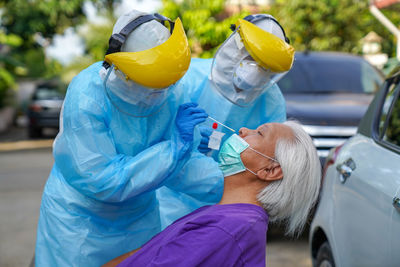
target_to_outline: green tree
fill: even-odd
[[[368,8],[369,4],[369,0],[328,0],[310,1],[294,0],[288,1],[278,0],[270,11],[280,22],[284,27],[296,50],[314,50],[319,51],[323,50],[340,51],[354,53],[361,53],[361,48],[360,39],[366,35],[369,31],[374,31],[383,37],[384,41],[383,46],[383,51],[391,55],[393,54],[393,37],[370,13]],[[400,14],[394,8],[383,11],[395,24],[400,22]]]
[[[22,76],[44,78],[51,78],[63,73],[61,64],[55,60],[51,59],[45,57],[44,49],[46,45],[50,44],[54,35],[63,33],[66,28],[83,24],[86,20],[83,10],[83,5],[86,0],[15,0],[0,0],[0,108],[7,104],[11,104],[13,88],[15,88],[15,80]],[[88,0],[94,3],[96,8],[103,14],[108,15],[113,13],[113,9],[115,5],[121,2],[121,0]]]
[[[113,26],[116,20],[110,16],[104,24],[88,24],[84,31],[79,32],[79,34],[83,39],[85,43],[85,51],[87,55],[94,61],[99,61],[104,59],[105,52],[108,48],[108,42],[110,37],[112,33]]]
[[[98,61],[103,61],[105,53],[108,47],[108,41],[111,35],[114,22],[115,18],[111,17],[103,24],[87,24],[85,28],[77,33],[83,38],[85,45],[85,54],[80,58],[75,60],[63,68],[62,77],[62,81],[68,82],[83,69]]]
[[[14,0],[12,1],[0,0],[0,8],[2,13],[0,26],[4,29],[7,34],[11,33],[23,39],[23,43],[19,46],[12,49],[10,55],[18,61],[26,65],[28,71],[27,75],[33,77],[42,77],[47,74],[52,74],[52,70],[49,70],[49,66],[54,66],[53,62],[46,61],[43,46],[50,43],[55,34],[61,34],[69,27],[74,27],[82,24],[87,21],[83,9],[84,0],[32,0],[28,1],[24,0]],[[109,0],[91,0],[102,14],[109,14],[113,12],[114,5],[122,1],[120,0],[115,1]]]
[[[382,43],[382,51],[387,54],[391,57],[396,57],[396,43],[397,41],[393,34],[376,19],[372,14],[368,13],[364,18],[365,32],[374,31],[381,36],[383,40]],[[400,26],[400,4],[396,4],[383,9],[381,11],[387,18],[391,20],[394,25]]]
[[[225,11],[225,0],[186,0],[179,2],[171,0],[162,0],[163,7],[160,11],[160,13],[172,19],[176,19],[178,17],[181,19],[186,32],[193,56],[197,56],[205,58],[209,58],[213,56],[218,47],[232,32],[230,29],[230,25],[235,23],[238,18],[242,18],[251,13],[248,11],[243,9],[240,13],[229,16]]]
[[[57,33],[62,33],[67,27],[76,25],[83,22],[85,18],[82,9],[83,0],[50,0],[46,1],[34,0],[30,1],[22,0],[15,0],[11,1],[0,1],[1,11],[2,9],[1,26],[8,34],[13,34],[20,37],[23,41],[20,46],[12,48],[9,54],[11,57],[25,66],[27,71],[24,74],[31,77],[43,77],[46,73],[46,63],[43,45],[50,42],[52,37]],[[20,73],[14,73],[14,75],[20,76]]]
[[[7,35],[0,29],[0,108],[4,107],[5,105],[10,104],[11,100],[12,93],[12,89],[15,88],[15,81],[13,73],[24,73],[25,69],[21,67],[21,64],[9,55],[9,50],[13,47],[17,47],[21,45],[22,39],[15,35],[11,34]]]

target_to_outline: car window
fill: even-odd
[[[393,98],[396,92],[396,84],[392,83],[389,87],[386,94],[385,100],[382,106],[381,114],[379,122],[379,134],[380,138],[382,138],[384,134],[384,131],[387,125],[386,125],[388,121],[386,120],[391,107],[393,103]]]
[[[386,122],[384,123],[385,127],[381,130],[384,131],[383,140],[392,144],[400,148],[400,104],[399,95],[400,85],[397,85],[395,89],[392,94],[388,94],[385,100],[384,107],[385,108],[386,100],[392,100],[392,103],[388,109],[388,111],[386,114]],[[382,118],[383,116],[385,114],[382,114]]]
[[[318,57],[306,56],[302,55],[297,57],[292,68],[278,83],[279,86],[283,93],[327,93],[342,92],[365,93],[373,93],[377,91],[383,81],[383,79],[377,70],[364,60],[359,58],[349,57],[324,56]]]
[[[64,98],[62,94],[57,89],[51,88],[37,88],[33,98],[35,100],[42,100],[53,99],[57,100],[61,99],[62,100]]]
[[[361,61],[361,74],[360,78],[363,90],[366,93],[374,93],[378,91],[380,87],[383,82],[381,75],[377,72],[375,68],[365,61]]]

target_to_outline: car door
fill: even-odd
[[[333,226],[335,236],[338,266],[399,266],[399,261],[394,261],[394,257],[399,257],[391,254],[391,246],[398,243],[399,236],[398,224],[391,223],[394,218],[398,220],[398,214],[394,214],[393,200],[400,185],[400,157],[399,152],[386,136],[390,127],[397,127],[400,132],[400,120],[397,120],[397,115],[400,119],[400,102],[398,98],[400,87],[397,82],[391,81],[386,84],[386,93],[381,101],[375,101],[377,116],[368,121],[372,130],[370,136],[359,133],[343,146],[336,161],[336,180],[333,187],[334,217]],[[393,237],[393,231],[392,227],[397,229],[397,235]],[[396,135],[397,132],[393,132],[392,137]],[[399,110],[394,109],[398,104]],[[400,133],[396,136],[400,139]]]
[[[392,217],[390,231],[390,247],[391,255],[390,253],[391,262],[395,265],[394,263],[400,264],[400,255],[399,251],[400,245],[400,210],[398,202],[398,200],[394,199],[394,203],[393,204],[395,207],[392,212]],[[396,194],[395,198],[400,198],[400,186]]]
[[[388,151],[392,151],[397,154],[397,158],[400,157],[400,84],[396,95],[395,93],[391,106],[386,115],[382,113],[380,132],[380,137],[378,141],[381,145],[385,147]],[[391,211],[391,223],[389,229],[389,246],[390,254],[389,258],[391,266],[400,266],[400,255],[399,251],[400,245],[400,174],[397,174],[396,180],[397,184],[397,189],[392,201],[393,207]],[[398,165],[396,167],[399,171],[400,166]]]

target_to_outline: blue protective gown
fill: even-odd
[[[44,189],[37,232],[36,253],[36,266],[99,266],[114,258],[139,247],[161,230],[159,206],[155,191],[165,183],[170,183],[171,187],[181,191],[188,189],[185,184],[195,185],[196,173],[185,179],[185,183],[180,184],[172,181],[171,177],[179,177],[180,169],[190,157],[191,145],[181,141],[174,128],[174,121],[178,105],[184,102],[183,90],[179,83],[175,85],[166,102],[155,115],[147,117],[133,117],[119,111],[114,104],[129,110],[129,105],[117,101],[112,104],[106,94],[99,73],[101,61],[84,70],[72,80],[68,88],[61,115],[60,132],[53,145],[54,165]],[[221,185],[219,173],[216,177],[207,176],[212,189],[207,189],[208,185],[198,184],[187,191],[194,196],[205,194],[211,199],[221,197],[216,195],[215,184]],[[131,106],[131,112],[135,113],[135,108]],[[211,159],[196,155],[206,160]]]
[[[196,102],[212,117],[238,132],[241,127],[246,127],[253,130],[262,124],[270,122],[284,122],[286,119],[286,108],[284,98],[278,86],[274,85],[268,89],[247,107],[241,107],[232,103],[219,93],[213,86],[209,79],[209,75],[211,71],[212,59],[192,59],[189,69],[180,82],[185,89],[185,94],[187,94],[191,101]],[[156,191],[160,206],[160,215],[163,229],[177,219],[198,208],[204,205],[217,203],[219,200],[213,203],[204,193],[201,199],[196,195],[191,194],[189,190],[185,188],[178,190],[167,184]],[[223,178],[222,172],[218,169],[217,159],[218,151],[214,151],[209,155],[216,160],[210,161],[203,165],[204,159],[199,160],[200,164],[196,164],[190,159],[183,167],[180,172],[181,178],[172,179],[175,181],[189,177],[188,173],[204,173],[199,179],[203,179],[203,183],[207,182],[207,176],[211,180],[220,174],[222,180]],[[217,130],[225,133],[224,140],[233,133],[220,125]],[[195,141],[194,148],[197,148],[201,137],[198,131],[195,134]],[[214,121],[208,119],[203,125],[211,128]]]

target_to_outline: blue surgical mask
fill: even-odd
[[[250,147],[248,143],[242,138],[236,134],[233,134],[224,142],[219,152],[218,158],[219,162],[219,167],[222,171],[225,177],[239,173],[247,170],[256,176],[257,174],[245,167],[241,159],[240,154],[248,148],[260,155],[267,158],[277,162],[277,160],[262,153]]]

